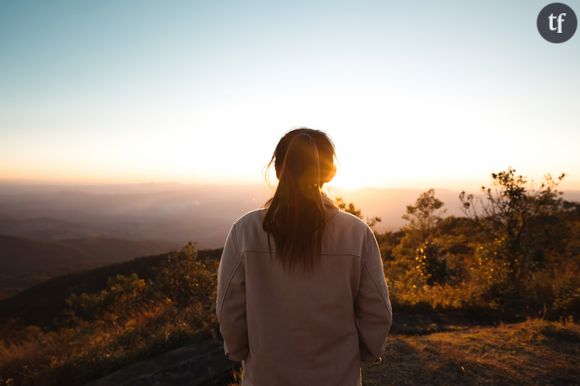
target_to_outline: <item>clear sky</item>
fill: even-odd
[[[295,127],[305,126],[326,131],[335,141],[340,168],[334,184],[345,186],[447,187],[458,188],[489,183],[489,173],[513,166],[520,173],[539,180],[546,173],[569,173],[563,188],[580,189],[580,31],[569,41],[558,45],[544,41],[536,30],[536,17],[547,1],[423,1],[401,2],[371,1],[0,1],[0,178],[72,181],[143,182],[160,181],[231,183],[262,182],[264,169],[281,134]],[[567,2],[580,17],[580,0]]]

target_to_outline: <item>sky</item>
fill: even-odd
[[[512,166],[520,173],[538,181],[546,174],[568,173],[563,188],[580,190],[580,32],[563,44],[545,42],[536,29],[536,15],[549,2],[529,1],[442,2],[331,1],[22,1],[0,1],[0,180],[100,182],[160,182],[263,183],[264,170],[281,135],[300,125],[326,131],[336,144],[338,171],[333,184],[344,187],[439,187],[460,189],[490,182],[490,174]],[[580,1],[567,2],[580,16]]]

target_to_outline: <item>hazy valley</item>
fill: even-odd
[[[0,298],[56,275],[123,261],[137,257],[166,252],[180,247],[190,241],[196,241],[199,248],[218,248],[222,246],[231,223],[246,212],[261,207],[274,191],[266,185],[258,185],[148,184],[82,185],[78,186],[0,183]],[[421,193],[421,189],[366,188],[351,190],[333,188],[330,193],[357,204],[364,216],[379,216],[383,220],[375,227],[380,231],[399,229],[404,223],[402,216],[406,207]],[[437,196],[444,202],[450,215],[461,215],[457,191],[443,189],[436,191]],[[580,192],[572,191],[567,194],[568,199],[580,199]]]

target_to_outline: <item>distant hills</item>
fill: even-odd
[[[262,205],[267,200],[267,188],[263,186],[247,186],[181,185],[177,184],[167,185],[122,185],[110,187],[102,186],[20,186],[0,184],[0,234],[43,240],[57,240],[94,237],[115,238],[130,240],[164,240],[183,244],[195,237],[200,248],[218,247],[223,243],[230,225],[235,218]]]
[[[163,240],[183,244],[195,238],[200,248],[216,248],[222,246],[229,228],[234,220],[248,211],[261,207],[274,192],[267,185],[141,184],[69,186],[47,185],[23,185],[0,183],[0,234],[49,241],[100,237],[133,240]],[[367,188],[351,190],[332,188],[330,193],[343,197],[345,201],[355,203],[362,211],[365,216],[379,216],[383,221],[377,225],[377,230],[390,230],[399,228],[405,223],[401,218],[406,206],[414,202],[423,189]],[[436,196],[445,203],[449,214],[460,215],[459,191],[436,189]],[[580,191],[566,192],[570,199],[580,200]]]
[[[99,237],[53,241],[35,240],[12,236],[0,235],[0,298],[59,274],[67,273],[127,260],[144,255],[166,252],[182,246],[178,243],[169,241],[141,240],[128,240]]]
[[[249,211],[261,207],[275,191],[264,184],[256,185],[164,184],[81,185],[77,186],[0,183],[0,298],[59,274],[76,271],[128,260],[136,257],[162,253],[179,247],[190,241],[197,241],[199,249],[220,248],[233,221]],[[403,214],[407,205],[412,204],[424,189],[367,188],[353,190],[330,188],[331,194],[342,197],[346,203],[353,202],[366,217],[379,216],[383,220],[375,227],[380,231],[397,229],[404,225]],[[436,189],[436,197],[443,201],[450,215],[461,215],[458,190]],[[564,197],[570,200],[580,201],[580,191],[568,191]]]

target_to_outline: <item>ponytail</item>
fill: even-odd
[[[270,237],[271,233],[275,242],[276,251],[285,268],[291,269],[300,262],[304,269],[312,269],[321,252],[323,230],[328,221],[320,188],[328,174],[328,155],[331,161],[335,148],[324,133],[316,130],[302,128],[292,131],[286,134],[279,143],[270,162],[275,159],[276,169],[279,177],[279,181],[275,194],[265,205],[266,211],[263,223],[263,228],[267,233],[270,256],[272,256]],[[323,148],[323,152],[319,152],[319,147]]]

